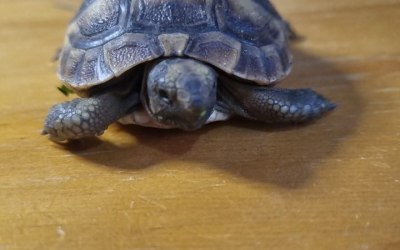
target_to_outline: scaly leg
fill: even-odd
[[[137,93],[132,93],[128,96],[124,97],[111,93],[106,93],[87,98],[79,98],[53,106],[49,112],[44,127],[43,134],[49,134],[51,139],[57,141],[61,141],[69,139],[77,139],[101,135],[107,128],[110,124],[116,121],[120,118],[131,108],[139,103],[139,97]]]
[[[310,89],[293,89],[293,90],[251,85],[247,84],[237,83],[233,81],[223,82],[219,91],[220,97],[232,110],[237,115],[247,118],[271,123],[278,122],[301,122],[310,120],[319,117],[324,113],[335,108],[336,105],[330,102],[322,96]]]

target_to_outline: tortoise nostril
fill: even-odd
[[[170,100],[169,96],[167,91],[163,89],[159,89],[158,93],[161,99],[167,102],[171,101]]]

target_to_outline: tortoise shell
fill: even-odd
[[[270,3],[265,0],[106,0],[85,0],[80,9],[69,25],[63,49],[60,58],[59,77],[70,87],[81,92],[93,86],[98,85],[118,76],[140,64],[162,57],[189,57],[214,66],[228,74],[263,85],[267,85],[280,80],[289,73],[291,66],[291,55],[288,47],[286,22],[282,19]]]

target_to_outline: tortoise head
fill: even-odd
[[[165,59],[150,67],[148,72],[147,81],[142,90],[142,101],[150,115],[156,120],[164,125],[176,127],[186,130],[194,130],[200,128],[207,120],[212,112],[216,102],[217,88],[215,71],[210,67],[192,59],[175,58],[173,59]]]

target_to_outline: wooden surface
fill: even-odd
[[[51,0],[1,0],[0,15],[0,249],[242,249],[400,249],[400,2],[396,0],[276,0],[277,7],[305,39],[293,46],[295,56],[294,73],[280,86],[293,87],[312,87],[340,105],[335,111],[322,119],[304,126],[281,127],[237,121],[213,125],[194,133],[168,131],[113,125],[103,137],[71,145],[56,145],[40,134],[43,120],[50,106],[67,99],[55,89],[59,85],[51,59],[62,40],[66,25],[73,12],[57,8]]]

